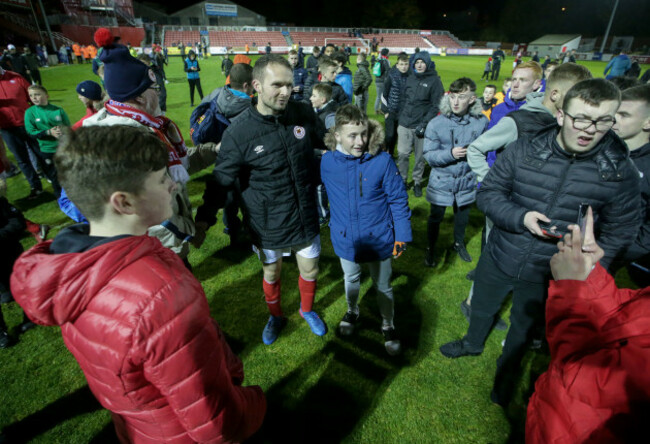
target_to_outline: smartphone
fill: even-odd
[[[556,231],[552,231],[553,224],[549,223],[539,222],[539,226],[544,234],[550,237],[558,239],[562,239],[564,235],[563,233]]]
[[[585,232],[586,228],[587,216],[589,205],[588,203],[581,203],[579,206],[577,225],[580,227],[581,236],[584,243]]]

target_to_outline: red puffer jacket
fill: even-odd
[[[11,285],[15,298],[32,320],[40,324],[61,326],[63,339],[84,372],[90,388],[101,404],[112,412],[117,432],[122,442],[144,443],[239,442],[254,433],[261,425],[266,409],[265,397],[259,387],[242,387],[243,369],[241,361],[232,353],[216,323],[210,317],[207,301],[201,286],[172,251],[163,247],[158,239],[146,236],[132,236],[111,241],[79,253],[51,254],[49,241],[41,243],[22,255],[15,264]]]
[[[645,435],[650,409],[650,288],[639,290],[616,289],[614,279],[598,264],[586,281],[563,280],[551,283],[546,307],[547,333],[552,358],[549,370],[538,379],[527,409],[526,443],[531,444],[636,442],[640,432]]]
[[[31,85],[20,75],[11,71],[4,71],[0,76],[0,128],[7,128],[24,126],[24,116],[26,109],[31,106],[27,89]]]

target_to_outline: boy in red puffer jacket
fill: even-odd
[[[54,158],[59,176],[70,198],[90,222],[63,229],[54,240],[39,244],[21,256],[15,264],[10,284],[15,298],[35,323],[60,326],[65,344],[78,361],[92,391],[102,405],[111,411],[117,434],[122,443],[146,443],[241,442],[260,428],[266,409],[265,399],[260,387],[241,387],[244,378],[242,362],[233,354],[216,322],[210,317],[207,300],[200,284],[187,269],[180,258],[157,239],[146,235],[148,228],[172,216],[172,194],[176,185],[167,172],[168,151],[163,142],[146,129],[124,126],[82,128],[65,134]]]

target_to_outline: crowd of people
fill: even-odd
[[[479,97],[476,81],[463,76],[444,86],[429,52],[399,53],[393,67],[384,48],[370,64],[365,54],[357,54],[355,74],[347,67],[349,57],[333,45],[315,49],[306,61],[295,48],[285,57],[274,54],[221,64],[227,83],[203,98],[197,55],[192,49],[183,61],[193,108],[195,87],[201,99],[190,120],[190,147],[177,123],[164,116],[165,58],[160,50],[138,58],[103,28],[94,37],[100,49],[93,63],[103,85],[87,79],[75,88],[87,114],[73,125],[64,110],[50,103],[47,89],[21,73],[0,68],[0,132],[0,176],[10,165],[4,142],[31,186],[30,199],[42,195],[41,172],[51,183],[61,209],[76,222],[24,253],[16,235],[26,224],[19,210],[0,196],[0,239],[3,252],[0,287],[3,302],[15,300],[25,310],[24,331],[37,325],[59,325],[66,344],[79,363],[95,396],[111,413],[121,442],[213,442],[245,440],[261,426],[267,406],[260,387],[243,385],[243,365],[229,347],[218,324],[210,318],[206,297],[188,259],[191,246],[200,249],[220,210],[232,245],[252,247],[262,267],[261,287],[270,316],[261,330],[263,344],[274,345],[289,321],[284,312],[297,309],[312,334],[325,336],[329,328],[318,314],[318,277],[322,227],[328,224],[331,243],[340,263],[347,308],[336,328],[341,336],[350,337],[359,328],[361,271],[367,265],[376,292],[385,349],[391,357],[402,352],[391,281],[392,265],[414,240],[427,244],[422,266],[437,267],[442,253],[438,235],[448,206],[454,211],[453,250],[462,261],[473,262],[464,242],[470,210],[475,204],[486,215],[477,267],[467,277],[474,283],[459,307],[470,323],[466,335],[439,347],[446,358],[480,355],[493,328],[507,329],[490,399],[505,409],[511,401],[525,350],[547,343],[551,353],[550,370],[539,379],[528,407],[528,442],[581,442],[590,438],[621,439],[638,422],[650,397],[648,305],[647,290],[617,290],[611,275],[626,266],[642,288],[648,286],[650,262],[650,85],[594,78],[587,68],[571,61],[541,65],[537,59],[518,63],[501,90],[488,83]],[[293,252],[298,269],[299,305],[291,308],[282,303],[282,263]],[[409,193],[430,203],[426,239],[413,239]],[[190,174],[214,165],[195,216],[188,192]],[[497,80],[505,54],[499,47],[484,68],[486,81]],[[368,116],[369,89],[373,81],[378,86],[374,112],[384,116],[384,125]],[[498,317],[507,294],[513,293],[509,325]],[[0,311],[0,347],[12,343]]]

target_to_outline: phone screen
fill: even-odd
[[[584,242],[586,226],[588,207],[589,209],[589,204],[587,203],[581,203],[579,207],[579,210],[578,219],[577,223],[580,228],[581,234],[581,236]]]

